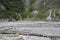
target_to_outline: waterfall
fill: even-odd
[[[5,9],[4,5],[0,2],[0,8]]]
[[[52,20],[51,16],[52,12],[52,10],[49,10],[49,12],[50,12],[48,17],[47,18],[48,21],[51,21]]]
[[[26,7],[28,7],[30,3],[30,0],[26,0],[25,3]]]
[[[34,16],[37,16],[38,15],[38,11],[36,10],[34,10],[33,13]]]

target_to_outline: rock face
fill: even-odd
[[[59,38],[60,38],[60,26],[57,27],[56,24],[60,25],[58,24],[60,24],[59,22],[41,22],[42,23],[38,22],[9,22],[3,23],[5,22],[1,23],[0,22],[1,27],[0,25],[0,39],[3,40],[55,40]],[[56,27],[51,26],[53,27],[51,27],[50,24],[53,24],[54,23]],[[39,25],[45,25],[42,27],[37,25],[35,25],[39,23]],[[50,26],[50,27],[47,26],[46,28],[46,23]]]
[[[31,36],[26,36],[20,35],[16,37],[14,34],[8,34],[10,35],[6,34],[4,35],[0,34],[0,40],[52,40],[49,38],[43,37]]]
[[[45,0],[46,4],[50,5],[53,9],[54,6],[56,8],[60,8],[60,5],[59,0]]]

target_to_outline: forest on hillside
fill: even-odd
[[[9,21],[16,20],[16,21],[19,20],[26,20],[24,19],[29,20],[44,20],[42,21],[49,20],[56,21],[60,21],[60,0],[0,0],[0,19],[9,19]],[[50,17],[49,18],[49,16],[50,16]]]

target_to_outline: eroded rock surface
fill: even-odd
[[[55,38],[60,38],[60,24],[59,26],[60,22],[56,23],[58,22],[49,22],[51,23],[45,22],[40,22],[42,23],[38,22],[9,22],[3,23],[5,22],[1,23],[0,22],[1,27],[0,25],[0,40],[52,40],[50,39],[55,40],[57,39]],[[20,35],[17,36],[14,34],[18,33]],[[55,24],[56,24],[56,25],[55,26]]]
[[[22,35],[16,36],[13,34],[0,34],[0,40],[52,40],[49,38],[43,37],[31,36],[24,36]]]

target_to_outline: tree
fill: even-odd
[[[18,20],[19,18],[19,17],[18,13],[24,11],[21,9],[23,9],[21,0],[0,0],[0,1],[3,5],[4,6],[6,11],[8,12],[6,13],[4,13],[10,17],[7,18],[10,18]],[[6,19],[5,15],[1,15],[4,16]]]

